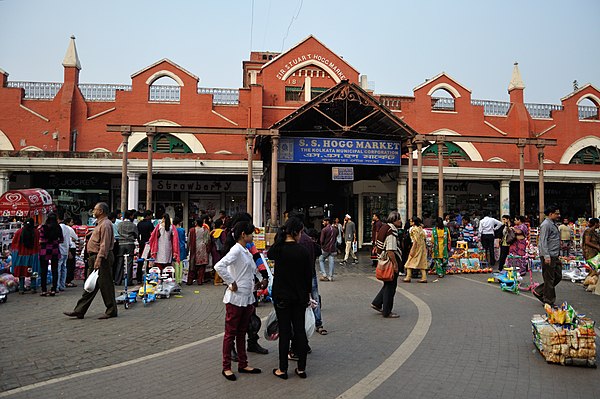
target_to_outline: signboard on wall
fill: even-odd
[[[354,179],[354,168],[352,167],[332,167],[332,180],[335,181],[353,181]]]
[[[390,141],[355,139],[323,138],[313,138],[281,137],[279,144],[279,154],[278,163],[307,163],[332,164],[377,165],[400,165],[401,153],[401,143]]]

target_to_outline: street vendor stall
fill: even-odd
[[[16,217],[24,218],[29,217],[33,217],[37,225],[43,223],[44,216],[55,209],[52,198],[48,192],[42,189],[32,188],[33,189],[14,190],[10,190],[4,193],[0,198],[0,216],[9,218]]]

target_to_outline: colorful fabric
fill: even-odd
[[[595,229],[587,228],[583,235],[583,251],[584,259],[588,260],[592,258],[598,254],[598,250],[586,244],[586,240],[595,245],[600,245],[600,236]]]
[[[433,258],[444,259],[448,259],[448,252],[450,248],[449,241],[450,243],[450,233],[448,228],[444,227],[443,229],[435,228],[432,231],[433,253]]]
[[[210,240],[210,231],[206,228],[204,226],[200,227],[197,226],[189,230],[188,239],[188,243],[190,259],[190,262],[192,262],[196,265],[208,265],[208,248]]]
[[[517,240],[511,244],[509,250],[509,254],[516,255],[516,256],[525,257],[526,253],[529,230],[526,224],[521,224],[519,225],[515,225],[513,228],[520,231],[516,232],[517,236]],[[523,236],[523,238],[519,239],[520,236]]]
[[[149,240],[151,256],[156,259],[156,263],[171,263],[174,258],[176,262],[180,262],[179,246],[179,242],[177,230],[172,225],[168,233],[162,224],[159,227],[154,229]],[[160,236],[165,236],[161,241]],[[167,246],[169,246],[168,251]]]
[[[11,246],[11,255],[12,261],[11,272],[16,277],[31,277],[32,273],[39,273],[40,269],[40,263],[38,254],[40,250],[39,230],[34,229],[34,243],[33,248],[26,248],[22,242],[21,237],[23,227],[15,233]]]
[[[59,259],[61,254],[60,253],[60,245],[63,241],[62,230],[59,238],[49,241],[45,238],[44,231],[44,224],[38,228],[39,232],[40,244],[40,249],[39,256],[43,259],[47,261],[54,259]]]

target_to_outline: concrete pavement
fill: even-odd
[[[292,375],[294,364],[290,364],[290,379],[284,382],[271,375],[271,369],[277,367],[277,342],[260,341],[271,352],[267,355],[250,354],[250,365],[263,368],[263,375],[238,375],[238,382],[227,382],[220,374],[220,352],[224,319],[223,286],[184,287],[183,297],[160,300],[145,307],[139,302],[126,311],[121,306],[118,319],[96,320],[103,310],[101,298],[97,298],[84,320],[67,319],[61,312],[72,309],[81,292],[79,286],[55,298],[10,295],[8,303],[0,305],[4,339],[0,345],[0,397],[21,398],[46,398],[50,397],[81,398],[158,396],[197,397],[207,398],[229,396],[275,398],[284,393],[288,397],[453,398],[556,397],[590,398],[600,396],[599,370],[557,366],[546,363],[531,342],[530,315],[543,312],[541,304],[527,293],[519,295],[503,292],[497,286],[485,283],[486,275],[449,276],[434,283],[431,275],[429,284],[399,284],[395,308],[401,319],[384,319],[368,306],[382,283],[374,280],[369,260],[361,257],[361,265],[336,266],[337,277],[334,282],[320,282],[324,323],[329,332],[327,336],[314,335],[310,341],[313,352],[308,357],[307,381]],[[597,320],[600,298],[569,282],[562,282],[557,288],[558,300],[567,299],[578,312],[587,314]],[[266,316],[271,308],[268,303],[259,307],[259,315]]]

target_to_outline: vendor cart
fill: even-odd
[[[36,225],[43,224],[46,215],[50,212],[55,210],[55,206],[49,193],[43,189],[33,188],[32,189],[14,190],[10,190],[4,193],[0,198],[0,216],[7,218],[25,218],[29,217],[34,218]]]

